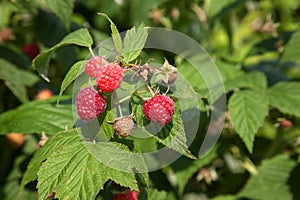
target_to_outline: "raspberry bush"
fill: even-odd
[[[72,199],[102,200],[111,199],[146,200],[206,199],[219,200],[256,199],[261,200],[278,199],[293,200],[300,199],[299,186],[300,161],[299,57],[300,47],[299,14],[300,2],[275,0],[253,1],[224,0],[184,1],[121,1],[79,0],[13,1],[0,1],[0,157],[0,199],[31,200],[57,199],[61,200]]]

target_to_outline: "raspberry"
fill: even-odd
[[[86,63],[85,67],[85,71],[88,76],[92,77],[96,77],[98,69],[106,65],[107,63],[103,56],[94,56]]]
[[[127,137],[132,131],[135,125],[133,121],[133,116],[129,115],[131,116],[127,116],[121,117],[115,120],[113,124],[113,127],[117,134],[123,136],[123,137]]]
[[[23,53],[24,53],[32,59],[33,59],[40,53],[40,49],[38,45],[36,44],[30,44],[22,46],[22,49]]]
[[[97,84],[99,89],[104,92],[111,92],[117,88],[120,84],[122,80],[123,74],[123,70],[119,65],[115,63],[112,63],[102,68],[98,72],[96,79]]]
[[[105,98],[101,95],[92,87],[86,87],[88,88],[81,89],[78,94],[76,98],[76,102],[77,112],[80,118],[85,121],[95,119],[102,113],[103,113],[106,107],[106,103]]]
[[[174,103],[172,99],[168,96],[166,95],[158,95],[153,97],[149,100],[144,102],[143,105],[143,113],[145,114],[146,118],[158,124],[159,125],[163,126],[170,122],[171,119],[173,114],[174,114]]]
[[[114,194],[112,197],[112,200],[138,200],[138,193],[135,191],[133,190],[127,193]]]

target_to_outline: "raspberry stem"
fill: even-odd
[[[89,48],[88,48],[93,57],[95,56],[95,55],[92,49],[91,48],[90,46]]]
[[[115,100],[115,104],[117,105],[120,115],[120,117],[123,117],[123,113],[120,105],[120,100],[119,102],[118,96],[116,92],[113,92],[113,99]]]

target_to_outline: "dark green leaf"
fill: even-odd
[[[273,199],[292,200],[293,196],[287,183],[290,176],[291,171],[293,170],[297,163],[289,158],[287,155],[278,155],[272,159],[264,160],[261,165],[258,169],[257,174],[252,175],[248,181],[246,185],[238,195],[240,197],[245,197],[251,199],[255,199],[266,200]]]
[[[147,39],[148,34],[147,30],[142,23],[139,28],[137,28],[133,27],[133,28],[127,31],[124,40],[123,59],[124,63],[128,63],[132,61],[137,58],[140,54],[144,46]]]
[[[281,82],[268,89],[267,93],[270,100],[270,105],[273,106],[281,111],[281,112],[300,117],[300,109],[299,105],[300,99],[300,83],[298,82]]]
[[[36,83],[39,79],[36,75],[28,71],[22,69],[18,69],[17,67],[3,59],[0,59],[0,80],[4,80],[6,85],[22,103],[28,101],[27,93],[26,88],[27,86],[31,86]]]
[[[180,158],[171,165],[175,173],[178,187],[178,193],[183,194],[184,189],[187,183],[192,176],[194,174],[202,167],[209,164],[210,163],[215,159],[217,158],[217,147],[214,147],[206,156],[202,158],[198,158],[197,160],[192,160],[185,157]]]
[[[8,111],[0,115],[0,134],[7,134],[12,132],[23,133],[39,133],[44,132],[47,134],[53,134],[60,131],[73,127],[74,123],[72,111],[72,104],[67,104],[55,105],[56,99],[58,97],[53,97],[50,99],[39,101],[35,101],[29,102],[20,106],[13,110]]]
[[[233,124],[234,128],[246,145],[249,151],[252,152],[253,144],[255,135],[258,129],[262,124],[264,120],[268,113],[268,99],[264,94],[257,91],[245,90],[243,91],[239,91],[234,94],[230,97],[228,107],[229,110],[231,123]]]
[[[49,7],[61,20],[65,25],[65,26],[69,28],[70,26],[71,21],[71,17],[73,9],[74,0],[63,0],[65,1],[57,0],[46,0],[46,2]]]
[[[62,41],[54,46],[53,47],[37,56],[33,61],[33,66],[42,77],[49,82],[49,79],[47,78],[49,66],[50,61],[52,53],[57,49],[63,46],[73,44],[81,46],[90,48],[93,44],[93,40],[87,29],[83,28],[75,31],[71,33],[62,39]]]

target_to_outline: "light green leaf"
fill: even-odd
[[[160,191],[156,189],[150,188],[148,188],[147,191],[147,200],[165,200],[167,196],[167,192],[165,191]]]
[[[39,79],[39,77],[32,73],[28,71],[21,69],[19,69],[14,65],[6,61],[7,60],[0,59],[0,80],[4,80],[6,85],[22,103],[27,102],[28,100],[26,88],[27,86],[31,86],[36,83]]]
[[[286,45],[284,49],[283,54],[281,58],[281,62],[294,62],[300,64],[300,60],[299,56],[300,52],[300,48],[298,44],[299,44],[300,40],[300,30],[296,31],[298,32],[293,33],[293,34],[289,41]]]
[[[281,112],[300,117],[300,109],[299,105],[300,99],[300,83],[298,82],[282,82],[275,85],[267,90],[267,94],[270,100],[270,105],[273,106],[281,111]]]
[[[142,51],[143,48],[147,39],[148,34],[147,30],[142,23],[139,28],[136,28],[134,27],[126,32],[126,34],[124,40],[123,59],[124,63],[128,63],[132,61],[138,57]]]
[[[60,146],[65,145],[72,143],[78,139],[75,133],[77,133],[76,130],[72,129],[72,130],[61,132],[63,133],[58,133],[54,136],[49,139],[34,155],[32,159],[31,159],[23,176],[21,184],[21,188],[25,188],[23,187],[28,183],[33,181],[37,179],[37,173],[40,167],[45,160],[51,155],[53,151],[60,147]]]
[[[123,46],[121,37],[117,28],[113,22],[106,14],[102,13],[98,13],[98,15],[105,17],[110,23],[110,26],[112,34],[112,38],[116,49],[120,56],[121,55],[123,54],[123,49],[122,45]]]
[[[195,174],[202,167],[211,163],[213,160],[217,158],[217,147],[214,147],[205,157],[197,159],[198,160],[192,160],[185,157],[181,157],[171,165],[172,169],[173,169],[176,176],[177,184],[178,186],[178,190],[179,194],[183,194],[184,189],[187,183],[194,173]]]
[[[84,72],[85,66],[85,62],[87,61],[78,61],[72,66],[66,75],[61,85],[60,91],[58,99],[58,101],[62,94],[69,85],[80,75]]]
[[[55,198],[64,199],[94,199],[100,190],[104,188],[104,184],[109,180],[112,180],[124,187],[129,187],[138,191],[138,188],[134,173],[124,172],[109,167],[110,162],[117,162],[119,161],[112,158],[113,154],[110,154],[106,151],[105,144],[107,148],[111,143],[99,143],[95,144],[88,142],[82,142],[75,130],[73,133],[62,133],[62,137],[71,137],[75,139],[70,143],[57,146],[56,148],[42,165],[38,172],[38,183],[37,187],[40,195],[40,199],[45,199],[52,191],[56,190]],[[101,163],[94,153],[89,150],[99,149],[98,148],[105,151],[100,152],[106,154],[105,163]],[[109,149],[115,153],[120,149]],[[131,160],[127,160],[126,163],[131,162]]]
[[[296,162],[292,160],[286,155],[278,155],[270,159],[264,160],[258,170],[257,174],[251,176],[246,185],[238,195],[240,197],[245,197],[251,199],[257,199],[264,200],[275,199],[290,200],[294,199],[289,186],[287,183],[290,176],[291,172],[297,164]]]
[[[57,0],[46,0],[46,2],[49,7],[61,20],[65,25],[68,29],[70,27],[72,11],[73,11],[74,4],[74,0],[63,0],[65,1]]]
[[[64,38],[63,38],[61,42],[57,44],[48,50],[42,53],[36,57],[33,61],[33,66],[37,71],[45,80],[49,82],[49,79],[47,78],[50,60],[53,52],[57,49],[63,46],[74,44],[76,45],[90,48],[93,44],[93,40],[87,29],[83,28],[75,31],[71,33]]]
[[[253,144],[255,135],[258,129],[262,124],[264,120],[268,113],[268,98],[264,94],[257,91],[246,90],[242,91],[238,91],[230,97],[228,106],[230,117],[231,123],[233,124],[234,128],[238,134],[244,142],[249,151],[252,152]]]
[[[73,127],[74,123],[72,111],[72,103],[68,104],[54,105],[57,97],[53,97],[46,100],[38,101],[34,101],[26,103],[20,106],[15,109],[8,111],[0,115],[0,134],[7,134],[12,132],[23,133],[39,133],[44,132],[47,134],[53,134],[60,131]],[[65,100],[68,98],[62,98]]]

